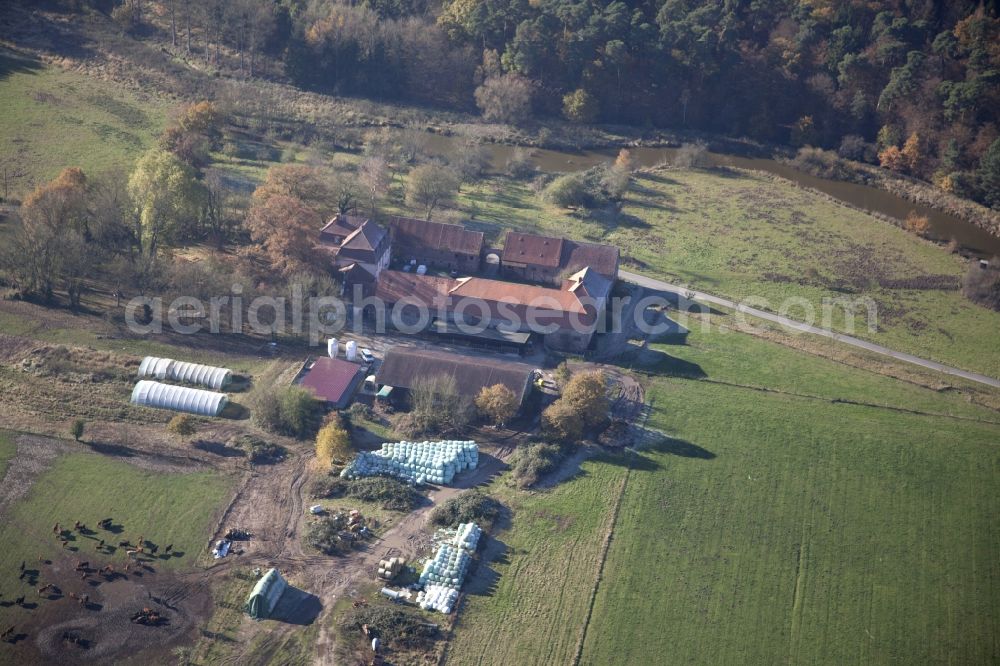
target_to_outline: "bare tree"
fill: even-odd
[[[359,180],[368,192],[370,200],[370,215],[375,215],[377,197],[387,192],[389,183],[388,163],[382,155],[371,155],[362,161],[359,168]]]
[[[426,219],[430,220],[433,210],[438,206],[452,201],[460,186],[460,179],[456,172],[449,167],[434,163],[428,163],[414,168],[410,174],[406,194],[407,201],[412,205],[426,208]]]

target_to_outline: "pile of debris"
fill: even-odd
[[[379,451],[371,452],[362,452],[342,470],[341,477],[351,479],[367,476],[383,475],[396,477],[419,485],[424,483],[449,484],[457,473],[470,469],[475,469],[478,464],[478,447],[474,441],[459,441],[448,440],[433,442],[410,442],[384,443]]]

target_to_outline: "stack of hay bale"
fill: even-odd
[[[475,552],[481,535],[482,531],[477,524],[471,522],[458,525],[457,532],[451,541],[453,545],[471,552]]]
[[[392,557],[392,558],[380,560],[377,575],[381,578],[387,580],[391,580],[398,576],[406,562],[405,558],[399,557]]]
[[[472,560],[471,554],[477,547],[482,531],[475,523],[465,523],[459,525],[457,532],[449,541],[441,544],[433,558],[426,563],[418,581],[425,588],[417,595],[417,603],[422,608],[435,610],[447,614],[451,612],[458,597],[458,593]]]
[[[418,484],[426,483],[443,484],[451,483],[456,473],[478,466],[478,447],[474,441],[437,441],[384,443],[380,450],[371,453],[361,452],[341,473],[342,478],[357,478],[367,476],[383,475],[392,476]]]
[[[443,544],[432,559],[427,562],[419,580],[420,584],[436,584],[459,588],[464,578],[471,560],[471,556],[465,549]]]
[[[454,588],[435,584],[428,584],[417,596],[417,602],[422,609],[427,610],[434,610],[448,615],[453,609],[458,597],[458,590]]]

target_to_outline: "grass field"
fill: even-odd
[[[22,560],[35,567],[39,557],[58,558],[67,556],[51,531],[56,521],[69,530],[78,519],[97,533],[92,537],[76,534],[70,545],[78,549],[67,554],[89,560],[92,564],[125,561],[123,552],[101,556],[96,549],[97,539],[128,539],[135,543],[140,536],[162,547],[173,543],[173,556],[157,557],[151,564],[157,569],[180,569],[190,566],[205,550],[213,520],[231,489],[231,479],[212,472],[168,473],[147,470],[100,455],[88,453],[61,454],[36,480],[26,495],[5,512],[0,529],[0,591],[6,600],[26,591],[25,584],[18,582],[18,568]],[[112,517],[114,525],[122,525],[120,535],[98,529],[97,522],[106,517]],[[0,609],[0,619],[7,620],[23,610],[13,607]]]
[[[645,380],[655,407],[649,423],[673,439],[634,458],[583,644],[580,664],[691,663],[993,663],[1000,652],[1000,564],[994,555],[999,550],[1000,418],[995,411],[962,404],[962,399],[867,373],[742,335],[695,332],[690,348],[660,348],[702,368],[704,380],[669,377],[667,359]],[[508,490],[516,511],[511,530],[496,535],[514,550],[496,569],[500,576],[493,596],[471,597],[461,617],[448,664],[504,664],[524,646],[566,644],[564,636],[580,629],[579,610],[537,615],[536,608],[579,609],[587,603],[594,578],[593,558],[603,529],[591,527],[591,538],[550,561],[544,558],[550,535],[535,531],[535,515],[560,507],[558,514],[599,526],[613,513],[612,494],[623,471],[622,462],[594,460],[585,464],[583,474],[547,492],[528,494]],[[567,663],[564,653],[549,661],[526,651],[519,663]],[[834,402],[846,396],[882,406],[868,407]],[[906,413],[903,409],[953,414],[957,418]],[[603,502],[565,501],[605,493]]]
[[[625,469],[612,463],[591,461],[584,464],[580,477],[549,492],[535,495],[513,491],[498,484],[497,489],[514,513],[510,530],[490,536],[505,544],[505,552],[489,566],[486,579],[495,581],[489,589],[469,592],[460,614],[453,640],[449,646],[447,664],[568,664],[574,655],[585,621],[604,538],[610,523],[612,507],[625,476]]]
[[[36,184],[52,178],[66,166],[78,166],[91,175],[117,168],[128,169],[143,150],[151,146],[164,123],[169,103],[157,97],[137,95],[120,86],[25,58],[9,50],[0,49],[0,154],[8,171],[11,197],[21,197]]]

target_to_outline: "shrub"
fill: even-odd
[[[310,486],[310,496],[317,499],[331,499],[344,497],[349,481],[336,475],[328,474],[324,474],[314,479]]]
[[[319,405],[308,391],[300,387],[286,387],[282,388],[261,388],[250,397],[251,416],[255,424],[270,432],[302,438],[307,437],[316,431],[319,424],[320,410]]]
[[[573,173],[558,177],[549,184],[542,193],[543,200],[558,206],[567,208],[586,207],[592,203],[592,197],[587,185],[586,181],[582,175]]]
[[[412,486],[394,478],[388,477],[368,477],[357,479],[344,479],[334,474],[328,474],[315,479],[310,486],[311,497],[322,499],[351,498],[363,501],[376,502],[383,509],[402,512],[410,512],[424,501],[423,495]]]
[[[904,228],[908,231],[925,238],[930,232],[931,226],[929,219],[925,216],[921,216],[914,211],[910,211],[904,222]]]
[[[699,143],[685,143],[678,149],[674,157],[674,165],[685,168],[704,168],[709,166],[708,152],[705,143],[697,142]]]
[[[460,523],[475,522],[482,526],[490,524],[498,518],[502,507],[499,502],[478,490],[473,490],[452,499],[435,508],[431,515],[432,522],[438,525],[447,526],[454,526]]]
[[[354,633],[361,631],[363,627],[367,627],[368,631],[387,645],[397,648],[417,650],[427,650],[440,636],[438,625],[427,622],[425,617],[416,612],[397,605],[373,604],[351,610],[346,616],[341,626],[343,630]]]
[[[286,452],[285,448],[277,444],[266,441],[258,437],[244,434],[232,437],[228,440],[227,445],[232,448],[240,449],[244,452],[250,462],[254,464],[266,464],[279,462],[285,458]]]
[[[339,534],[346,526],[346,522],[341,516],[332,516],[318,519],[308,527],[305,539],[307,545],[327,555],[333,555],[345,552],[350,549],[350,542],[339,539]]]
[[[374,416],[371,406],[355,401],[348,410],[348,416],[352,423],[357,420],[371,420]]]
[[[378,502],[383,509],[403,512],[407,512],[419,506],[423,500],[423,495],[413,487],[397,479],[388,477],[367,477],[347,482],[345,490],[345,496],[365,501]]]
[[[873,161],[876,156],[875,146],[866,142],[861,136],[853,134],[849,134],[844,136],[837,151],[838,155],[845,159],[868,162]]]
[[[507,175],[515,179],[524,180],[533,176],[537,170],[532,160],[530,150],[523,148],[515,148],[507,161],[505,170]]]
[[[962,293],[969,299],[986,307],[1000,311],[1000,259],[994,258],[986,268],[981,267],[978,261],[971,262],[970,266],[963,280]]]
[[[85,427],[85,421],[82,419],[76,419],[71,425],[70,429],[70,433],[74,438],[75,441],[80,441],[84,433]]]
[[[807,146],[799,149],[791,163],[795,168],[812,175],[819,177],[837,179],[848,179],[849,171],[842,159],[835,153],[818,148]]]
[[[529,445],[518,450],[512,463],[511,470],[515,484],[522,488],[526,488],[533,485],[540,479],[556,470],[566,455],[566,451],[563,447],[553,444],[540,443]]]
[[[172,433],[183,439],[192,436],[196,431],[196,421],[191,415],[185,414],[178,414],[171,418],[167,425],[167,430]]]

